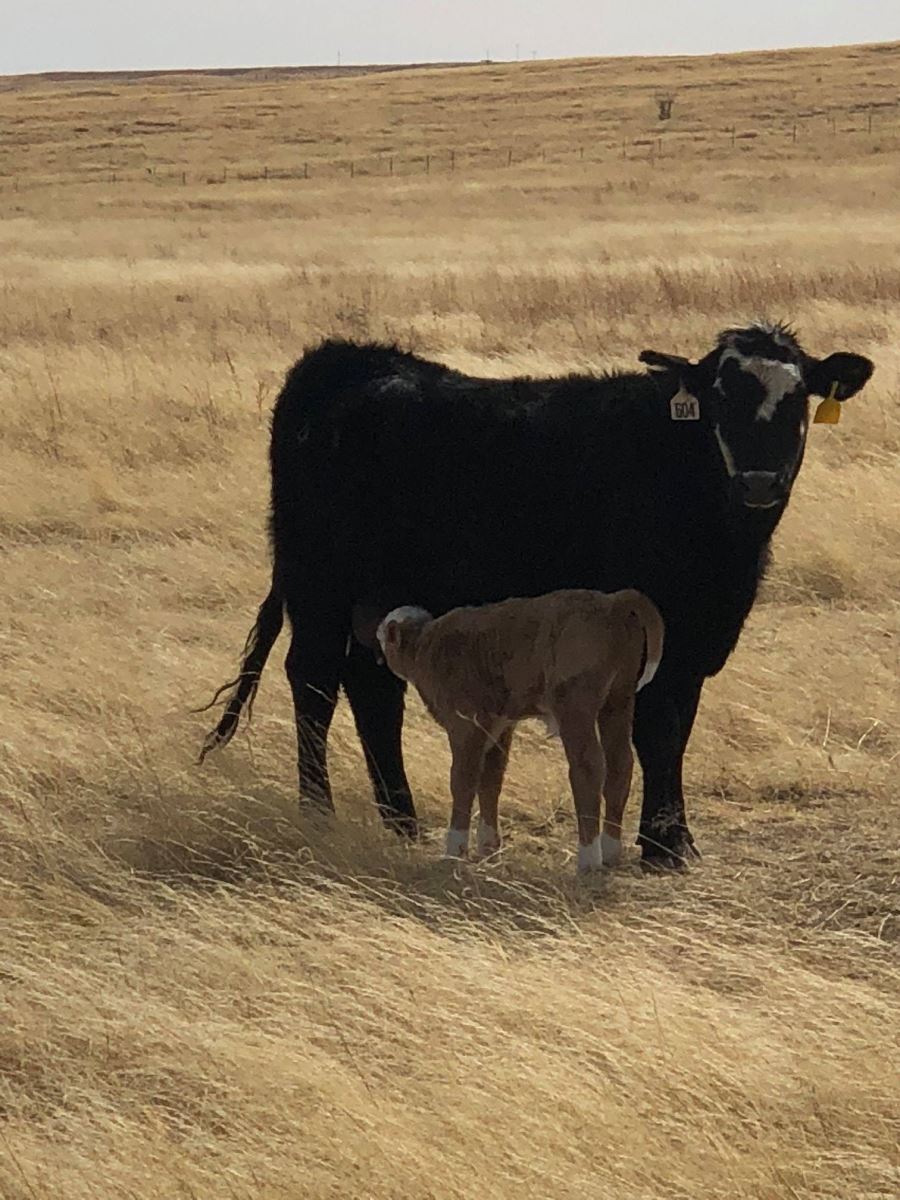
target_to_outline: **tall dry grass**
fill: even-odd
[[[820,133],[722,157],[717,143],[663,163],[547,164],[418,178],[165,184],[155,179],[108,187],[87,181],[80,140],[94,138],[105,106],[119,126],[159,108],[204,139],[173,138],[171,156],[203,170],[224,155],[273,158],[293,107],[307,105],[310,128],[353,141],[383,137],[373,87],[406,147],[447,135],[498,150],[525,127],[579,145],[561,114],[587,99],[614,124],[648,102],[655,83],[687,71],[675,112],[709,129],[726,101],[759,112],[821,107],[884,86],[890,53],[866,49],[711,61],[551,65],[529,79],[529,105],[513,100],[528,67],[336,80],[340,102],[299,80],[107,81],[116,105],[77,84],[19,82],[0,93],[8,126],[47,134],[4,160],[0,329],[0,689],[0,1196],[7,1197],[584,1197],[748,1200],[889,1197],[898,1189],[897,1003],[900,505],[898,420],[900,245],[894,213],[897,152]],[[433,840],[446,816],[447,752],[417,705],[407,724],[408,762],[429,836],[416,848],[401,847],[378,826],[348,715],[340,711],[331,744],[339,814],[321,823],[295,812],[290,700],[275,656],[248,732],[200,771],[194,763],[205,721],[188,713],[228,671],[265,585],[266,415],[285,367],[322,334],[391,338],[466,369],[508,373],[632,366],[643,346],[700,354],[720,326],[762,312],[796,321],[811,352],[843,347],[872,355],[877,375],[835,429],[815,427],[765,591],[731,663],[707,688],[688,758],[689,805],[704,862],[684,878],[643,878],[635,858],[588,886],[573,882],[573,825],[560,753],[536,733],[518,741],[503,809],[507,846],[499,865],[448,867]],[[110,131],[109,145],[129,163],[126,131]],[[252,118],[264,88],[272,113]]]

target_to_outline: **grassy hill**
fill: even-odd
[[[818,159],[883,153],[900,147],[900,43],[831,50],[763,52],[705,58],[574,60],[408,69],[318,68],[226,72],[128,73],[68,78],[36,76],[9,79],[0,93],[0,174],[21,179],[137,179],[146,171],[176,181],[184,170],[194,179],[261,172],[326,176],[373,173],[408,172],[449,171],[451,150],[457,171],[519,163],[607,163],[660,155],[680,161],[732,156],[782,159],[788,141],[792,158]],[[672,118],[659,120],[657,98],[673,97]]]
[[[522,1197],[605,1200],[805,1200],[889,1197],[898,1189],[896,1074],[900,741],[900,234],[896,217],[899,45],[687,59],[624,59],[425,68],[344,76],[272,71],[0,80],[0,692],[0,1196],[14,1198]],[[448,808],[446,747],[415,702],[406,727],[407,759],[428,834],[421,847],[402,847],[377,824],[349,714],[340,710],[330,745],[338,818],[320,822],[295,810],[291,705],[276,651],[248,732],[199,770],[195,759],[208,719],[189,714],[229,672],[265,587],[266,415],[285,368],[322,334],[390,338],[468,370],[551,372],[633,365],[644,346],[699,356],[722,326],[758,313],[795,321],[811,353],[843,348],[871,355],[877,374],[837,428],[815,426],[763,595],[730,665],[707,686],[687,761],[690,818],[705,859],[684,877],[644,877],[633,848],[623,867],[585,885],[573,879],[574,826],[561,751],[533,728],[519,736],[501,813],[508,845],[498,865],[450,867],[437,856]],[[656,96],[675,95],[672,120],[658,120]],[[627,818],[637,825],[638,781]]]

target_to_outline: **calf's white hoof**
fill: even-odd
[[[497,829],[483,822],[479,822],[476,845],[476,851],[479,858],[486,858],[498,852],[501,846],[501,839]]]
[[[468,850],[468,844],[469,838],[468,831],[449,829],[446,836],[444,857],[457,859],[466,857]]]
[[[622,850],[622,842],[620,838],[615,838],[603,831],[600,838],[601,844],[601,853],[603,865],[609,867],[618,865],[621,860]]]
[[[579,875],[598,870],[603,866],[603,859],[600,836],[598,836],[589,845],[578,844],[577,871]]]

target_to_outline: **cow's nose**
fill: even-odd
[[[774,472],[762,471],[746,471],[734,475],[734,486],[737,499],[746,507],[768,508],[778,504],[784,497],[784,487],[780,475]]]

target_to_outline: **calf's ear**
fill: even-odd
[[[874,364],[866,357],[850,353],[836,352],[821,360],[813,360],[804,373],[809,394],[832,398],[842,401],[857,393],[868,381],[874,371]]]
[[[400,641],[400,622],[392,620],[384,624],[384,644],[394,646],[398,645]]]

